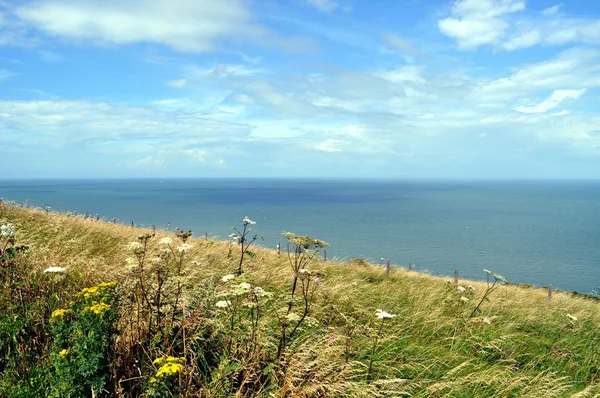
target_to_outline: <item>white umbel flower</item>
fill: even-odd
[[[469,301],[469,298],[465,297],[466,296],[461,296],[460,299],[461,301],[466,303],[467,302]]]
[[[218,308],[228,308],[231,304],[231,302],[227,300],[223,300],[216,302],[215,305]]]
[[[159,244],[166,245],[171,245],[173,243],[173,239],[170,237],[164,237],[159,240]]]
[[[193,247],[191,244],[183,243],[182,245],[178,246],[176,250],[180,253],[182,253],[188,251]]]
[[[61,267],[57,267],[53,266],[54,267],[49,267],[44,270],[43,272],[46,273],[65,273],[67,272],[66,268]]]
[[[578,319],[578,318],[570,314],[566,314],[567,318],[571,320],[572,321],[577,321]]]
[[[128,245],[128,249],[135,252],[141,251],[145,248],[144,247],[140,242],[130,242]]]
[[[391,314],[380,309],[377,309],[376,312],[376,317],[383,320],[384,319],[393,318],[397,316],[398,315],[392,314]]]
[[[246,216],[243,220],[243,223],[246,225],[252,225],[256,224],[256,222],[252,220],[247,217]]]
[[[224,276],[221,279],[222,282],[227,282],[234,279],[235,277],[235,275],[233,274],[228,274]]]
[[[0,226],[0,236],[2,237],[6,237],[10,238],[14,236],[14,228],[13,224],[9,223]]]

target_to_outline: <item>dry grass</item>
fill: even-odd
[[[460,281],[462,286],[473,285],[474,293],[456,293],[452,280],[401,269],[392,269],[388,278],[381,266],[317,261],[310,264],[311,270],[322,273],[322,281],[316,292],[311,314],[320,324],[313,334],[304,337],[291,347],[283,369],[273,376],[278,386],[256,392],[257,396],[329,397],[346,396],[412,396],[417,397],[530,396],[534,397],[597,396],[600,392],[597,386],[600,363],[598,356],[600,311],[596,300],[555,291],[550,304],[545,290],[506,285],[494,292],[472,319],[467,318],[487,287],[486,283],[475,281]],[[31,260],[40,267],[63,266],[89,284],[109,280],[125,281],[128,275],[127,259],[130,255],[126,246],[140,235],[151,231],[74,216],[18,207],[5,207],[0,214],[0,218],[14,223],[18,232],[18,241],[31,247]],[[207,240],[202,237],[190,239],[194,247],[186,264],[190,284],[194,286],[186,298],[192,306],[197,306],[203,293],[193,289],[203,289],[208,280],[216,280],[236,269],[239,253],[231,250],[230,242]],[[243,264],[246,277],[282,299],[289,291],[293,273],[285,253],[279,255],[273,250],[255,248],[256,256]],[[374,315],[377,308],[396,314],[396,318],[386,321],[375,355],[373,380],[369,383],[364,376],[378,322]],[[266,323],[262,332],[265,345],[272,344],[275,326]],[[205,396],[218,396],[222,385],[215,385],[204,392]],[[157,231],[157,237],[174,236],[164,231]],[[576,316],[577,321],[568,320],[567,313]],[[459,299],[464,295],[470,299],[467,303]],[[151,243],[151,251],[159,246]]]

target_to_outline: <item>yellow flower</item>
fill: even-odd
[[[78,293],[78,296],[82,296],[87,299],[99,296],[100,292],[99,294],[98,287],[96,286],[88,288],[86,288],[82,289],[80,293]]]
[[[170,376],[179,373],[183,370],[184,366],[182,364],[178,363],[166,362],[168,363],[163,364],[158,370],[155,375],[156,378],[162,378],[166,376]]]
[[[106,311],[111,308],[111,306],[105,303],[100,302],[100,303],[94,301],[90,307],[89,306],[89,311],[90,311],[98,315],[101,315]]]
[[[181,364],[185,363],[185,358],[183,357],[164,356],[162,357],[156,358],[153,362],[153,364],[157,365],[161,365],[165,363],[172,363]]]
[[[58,309],[54,311],[53,311],[51,315],[51,318],[57,318],[62,317],[67,314],[71,312],[69,309]]]
[[[59,355],[64,358],[65,357],[69,354],[70,349],[68,348],[66,349],[64,349],[59,352]]]
[[[116,286],[116,282],[101,282],[97,287],[102,289],[107,288],[112,288]]]

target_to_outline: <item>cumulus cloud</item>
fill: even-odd
[[[489,45],[499,49],[511,51],[532,47],[539,44],[549,46],[573,43],[596,44],[600,43],[600,20],[582,17],[574,18],[559,14],[560,6],[556,5],[545,9],[539,14],[525,14],[521,13],[525,8],[525,2],[520,0],[457,0],[452,7],[451,16],[438,20],[438,29],[447,36],[455,39],[460,49],[465,50],[473,50],[484,45]]]

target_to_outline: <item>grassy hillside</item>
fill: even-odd
[[[0,247],[3,251],[0,288],[0,396],[138,396],[379,397],[596,396],[600,360],[598,353],[600,312],[596,301],[557,291],[548,304],[546,290],[508,285],[490,273],[490,282],[460,281],[458,288],[452,280],[394,268],[387,277],[384,268],[357,261],[342,264],[322,261],[309,253],[323,242],[291,235],[290,255],[247,245],[261,226],[237,221],[239,232],[252,228],[241,244],[239,236],[231,242],[210,240],[141,229],[33,209],[0,205],[0,225],[11,223],[15,233],[0,237]],[[42,272],[49,267],[65,267],[65,272]],[[243,252],[242,275],[237,275]]]

